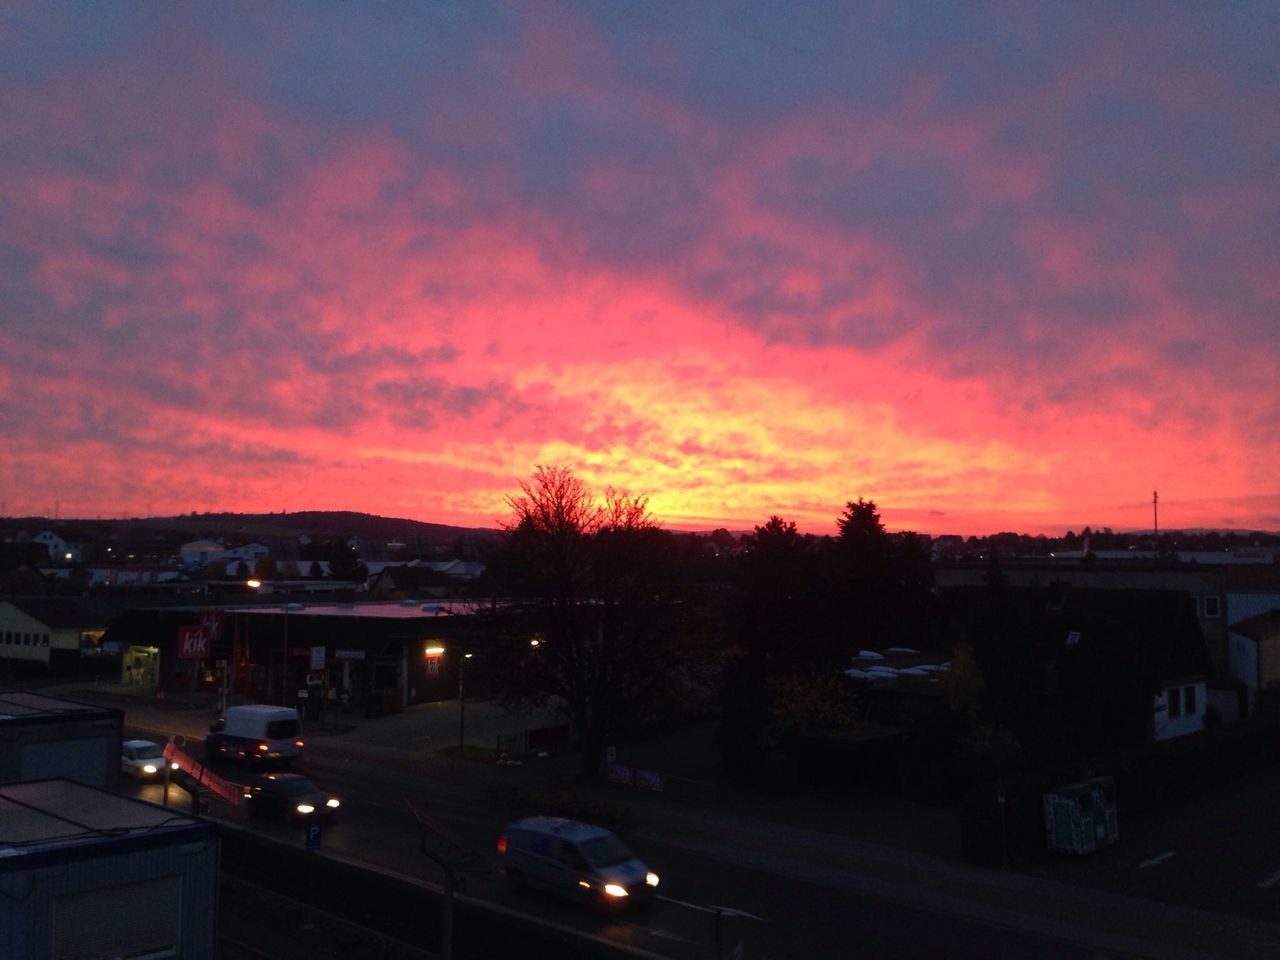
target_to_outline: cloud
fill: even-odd
[[[7,7],[0,24],[0,424],[14,452],[0,473],[10,497],[111,507],[145,497],[185,511],[268,501],[473,521],[501,513],[503,496],[538,462],[569,462],[595,482],[647,492],[669,520],[745,527],[777,511],[826,530],[849,496],[873,496],[889,519],[1043,525],[1108,511],[1137,518],[1152,484],[1205,515],[1246,517],[1279,488],[1280,410],[1271,399],[1279,373],[1280,122],[1271,42],[1278,16],[1263,4],[1219,8],[962,6],[736,5],[608,4],[349,6],[317,3],[303,17],[281,7],[238,6],[138,12],[48,5]],[[201,481],[175,488],[168,479],[198,462]],[[65,465],[68,455],[92,459],[96,471]]]

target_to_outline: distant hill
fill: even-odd
[[[174,516],[114,520],[92,519],[51,519],[42,517],[0,518],[0,526],[8,530],[23,529],[32,535],[43,529],[78,531],[93,537],[113,536],[121,539],[154,538],[171,542],[210,538],[231,542],[295,540],[304,535],[314,540],[355,538],[366,541],[402,542],[413,545],[428,544],[443,548],[461,541],[473,548],[498,540],[502,532],[494,528],[471,528],[400,518],[392,518],[351,511],[304,511],[278,514],[197,513]]]
[[[173,526],[194,522],[204,529],[238,534],[255,533],[265,536],[304,535],[331,538],[339,537],[389,541],[410,538],[440,542],[464,536],[486,539],[499,537],[500,531],[492,528],[468,528],[401,518],[394,518],[351,511],[303,511],[283,514],[201,514],[197,516],[169,518],[164,525]]]

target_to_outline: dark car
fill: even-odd
[[[254,815],[277,817],[289,820],[313,820],[330,816],[339,808],[340,802],[336,797],[320,788],[309,778],[300,774],[280,772],[259,775],[244,790],[245,801]]]

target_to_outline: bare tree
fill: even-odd
[[[526,644],[504,681],[510,698],[531,701],[560,700],[583,749],[584,767],[594,767],[608,738],[641,724],[676,656],[675,631],[670,629],[671,597],[662,587],[664,535],[648,512],[647,499],[607,490],[601,500],[566,466],[539,466],[531,480],[521,484],[521,494],[507,499],[512,512],[504,558],[499,561],[500,580],[511,598],[508,611],[521,610],[524,629],[538,633],[538,646]]]

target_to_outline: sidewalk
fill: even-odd
[[[1099,952],[1151,958],[1272,958],[1280,941],[1280,924],[1166,904],[1090,886],[1088,864],[1075,857],[1063,872],[1073,883],[1059,882],[1038,862],[1034,873],[980,868],[958,861],[959,837],[954,812],[883,800],[849,800],[813,795],[766,798],[714,778],[714,760],[709,756],[700,768],[711,788],[700,803],[680,803],[669,796],[576,780],[577,756],[529,758],[515,774],[530,789],[560,787],[624,812],[636,835],[735,864],[762,868],[781,876],[839,886],[1055,936],[1087,939]],[[308,749],[328,760],[417,773],[424,758],[458,746],[458,705],[456,701],[415,706],[402,713],[376,719],[342,714],[325,728],[307,727]],[[140,696],[140,689],[79,683],[46,689],[47,694],[125,707],[128,726],[201,739],[217,709],[216,701],[198,695],[160,701]],[[495,737],[545,723],[547,718],[508,714],[492,703],[467,703],[465,737],[468,744],[492,743]],[[619,760],[657,767],[656,759],[675,756],[673,745],[660,742],[620,750]],[[686,750],[710,748],[709,731],[700,730],[684,735]],[[457,762],[458,769],[491,774],[489,765]]]

